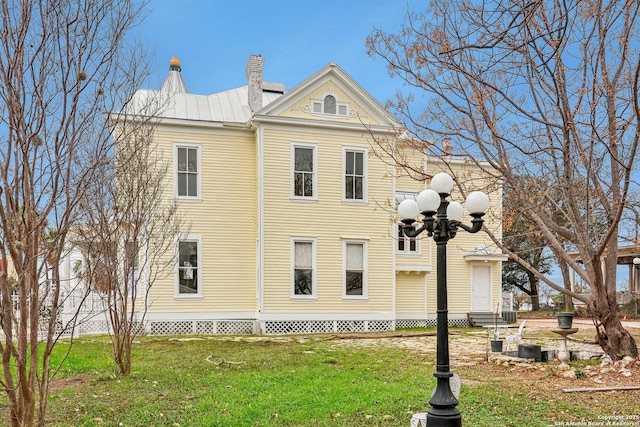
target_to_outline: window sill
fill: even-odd
[[[342,297],[344,301],[354,302],[361,301],[368,301],[368,296],[358,296],[350,295],[346,295]]]
[[[415,258],[419,258],[423,255],[419,252],[410,252],[400,251],[396,251],[396,255],[399,257]]]
[[[195,203],[202,202],[202,198],[200,197],[195,197],[191,198],[185,197],[175,197],[175,200],[182,202],[191,203]]]
[[[308,296],[303,296],[297,295],[295,296],[291,296],[290,300],[291,299],[293,301],[317,301],[317,296],[312,296],[314,295]]]
[[[200,294],[195,294],[191,295],[187,294],[180,294],[178,295],[174,295],[174,299],[179,300],[177,301],[188,300],[199,300],[203,299],[202,295]]]
[[[318,202],[318,198],[316,197],[307,197],[291,196],[290,199],[290,201],[296,202],[311,203]]]
[[[357,199],[343,199],[342,202],[343,204],[352,205],[368,205],[368,200],[366,199],[361,199],[363,200]]]

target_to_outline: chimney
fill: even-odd
[[[262,108],[262,78],[264,59],[261,55],[250,55],[246,68],[246,73],[248,81],[248,104],[252,112],[256,112]]]

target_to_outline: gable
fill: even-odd
[[[256,116],[257,120],[272,118],[312,121],[341,124],[365,125],[379,127],[398,127],[397,123],[378,102],[341,69],[336,64],[330,64],[258,112]],[[335,109],[330,108],[331,100],[326,100],[329,95],[335,102]]]

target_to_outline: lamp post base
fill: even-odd
[[[449,371],[447,366],[447,372],[437,371],[434,375],[437,379],[437,384],[433,394],[429,403],[431,407],[428,410],[426,419],[427,423],[427,427],[461,427],[461,414],[457,407],[458,403],[457,396],[452,392],[451,384],[454,374]]]
[[[446,408],[440,409],[431,407],[427,414],[427,427],[462,427],[461,417],[461,413],[455,408]]]

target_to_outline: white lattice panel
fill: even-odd
[[[151,322],[151,335],[182,335],[191,334],[193,331],[193,322],[189,321],[167,321],[163,322]]]
[[[84,334],[107,334],[110,329],[109,325],[107,321],[101,320],[103,321],[86,321],[77,326],[79,334],[83,335]]]
[[[336,321],[336,332],[365,332],[365,321]]]
[[[196,334],[211,335],[216,334],[216,322],[214,321],[197,321],[196,324]]]
[[[237,334],[253,334],[253,321],[217,321],[217,333],[220,334],[232,335]]]
[[[401,320],[396,320],[396,327],[400,329],[407,328],[412,328],[427,327],[427,320],[425,319],[403,319]]]
[[[328,333],[333,331],[333,321],[274,321],[274,322],[265,322],[265,334],[285,334],[308,333]]]
[[[390,321],[369,321],[368,324],[368,330],[371,331],[388,331],[392,330],[392,322]]]

